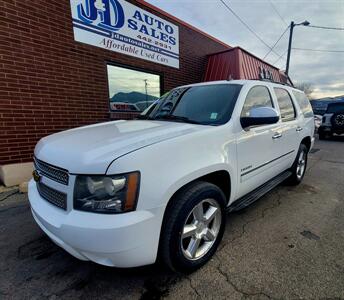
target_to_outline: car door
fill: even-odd
[[[275,160],[278,155],[276,144],[280,143],[279,137],[281,133],[279,130],[280,126],[278,122],[277,124],[261,125],[242,129],[238,134],[237,140],[238,178],[238,188],[236,196],[236,200],[263,184],[267,181],[275,176],[279,173],[275,168],[276,162]],[[254,107],[275,107],[271,94],[268,87],[262,84],[252,87],[247,93],[241,112],[241,116],[249,116],[250,109]]]
[[[274,87],[273,90],[276,97],[281,118],[278,129],[282,136],[279,139],[279,143],[276,143],[276,150],[278,153],[277,157],[279,157],[278,161],[278,165],[276,167],[281,172],[291,167],[294,161],[300,142],[298,131],[304,129],[299,125],[301,116],[298,115],[292,98],[287,89],[280,87]]]

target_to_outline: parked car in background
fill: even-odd
[[[327,108],[327,106],[331,103],[340,103],[338,102],[344,103],[344,95],[336,97],[327,97],[319,99],[313,99],[311,102],[314,114],[318,115],[322,115],[326,112]]]
[[[344,102],[341,102],[337,103],[331,103],[329,104],[325,113],[322,118],[322,122],[318,130],[319,135],[319,139],[324,139],[329,138],[333,136],[333,134],[343,134],[344,132]]]
[[[116,110],[123,111],[130,111],[139,112],[141,111],[136,105],[132,103],[118,102],[110,102],[110,107],[111,111],[118,111]]]
[[[35,167],[34,178],[29,184],[29,198],[34,219],[44,232],[58,245],[79,259],[92,261],[103,265],[121,267],[132,267],[155,263],[158,256],[172,270],[187,272],[195,270],[211,259],[221,241],[225,229],[227,213],[245,208],[277,185],[286,180],[291,184],[299,184],[305,175],[308,154],[314,142],[314,120],[311,105],[303,92],[288,86],[264,81],[232,80],[188,85],[173,89],[147,108],[142,119],[127,121],[121,120],[77,128],[54,134],[40,140],[35,149],[34,156]]]

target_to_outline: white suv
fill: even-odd
[[[291,87],[263,81],[234,80],[194,84],[173,89],[150,107],[140,120],[110,122],[68,130],[44,138],[36,145],[34,178],[29,185],[29,197],[34,218],[43,231],[57,244],[79,259],[90,260],[103,265],[121,267],[132,267],[154,263],[158,256],[172,269],[183,272],[193,271],[208,261],[214,253],[220,242],[225,228],[227,213],[245,207],[286,179],[291,185],[300,183],[306,170],[307,155],[313,144],[314,122],[311,106],[304,93]]]

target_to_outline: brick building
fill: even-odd
[[[31,162],[35,144],[40,138],[55,132],[87,124],[121,118],[132,118],[165,92],[176,86],[203,81],[209,55],[228,50],[232,47],[143,1],[107,0],[38,0],[32,1],[0,0],[0,172],[0,178],[4,180],[1,168],[9,164],[15,169],[19,163]]]

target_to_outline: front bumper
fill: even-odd
[[[331,133],[339,134],[343,134],[344,132],[344,127],[335,127],[323,125],[319,127],[318,132],[318,133],[322,134],[323,132],[324,134],[328,133],[333,134]]]
[[[318,128],[318,133],[327,133],[325,132],[329,133],[332,132],[332,127],[329,125],[330,126],[322,125]]]
[[[44,232],[58,245],[77,258],[83,260],[89,260],[103,265],[121,267],[132,267],[150,264],[154,263],[156,259],[160,233],[164,209],[160,208],[149,210],[144,210],[121,214],[112,215],[108,215],[84,212],[73,210],[65,211],[51,204],[41,197],[37,190],[35,181],[31,180],[29,184],[29,199],[34,219]]]

